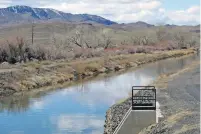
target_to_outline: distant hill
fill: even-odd
[[[123,23],[119,24],[115,22],[96,15],[84,14],[75,14],[67,13],[53,9],[47,8],[33,8],[29,6],[15,5],[17,6],[12,6],[5,8],[0,8],[0,28],[6,25],[10,26],[10,24],[15,25],[27,23],[36,22],[45,22],[43,23],[50,22],[55,22],[53,21],[60,22],[81,23],[95,24],[102,25],[106,25],[116,29],[131,30],[155,27],[155,25],[149,24],[145,22],[141,21],[140,21],[133,23]],[[178,26],[176,25],[175,25],[166,24],[163,26],[170,28],[174,28]],[[197,25],[198,28],[201,25]]]
[[[140,29],[145,28],[150,28],[155,26],[156,25],[152,25],[145,22],[139,21],[138,22],[125,24],[126,23],[118,24],[113,24],[112,27],[114,28],[128,30]]]
[[[164,24],[165,27],[172,28],[176,27],[177,25],[166,24],[165,26]]]
[[[128,23],[127,26],[134,27],[146,27],[147,28],[154,27],[154,25],[149,24],[145,22],[139,21],[135,23]]]
[[[5,24],[9,23],[14,24],[18,23],[25,22],[39,21],[40,21],[59,20],[71,22],[92,22],[108,25],[116,24],[116,22],[111,21],[102,17],[96,15],[84,14],[77,14],[65,13],[57,10],[46,8],[34,8],[27,6],[21,6],[17,5],[19,6],[13,6],[5,8],[0,8],[0,24]]]

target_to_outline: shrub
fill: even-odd
[[[129,54],[133,54],[136,53],[137,49],[136,51],[136,48],[130,48],[128,51]]]
[[[6,45],[1,45],[2,47],[0,49],[0,62],[8,62],[12,64],[15,64],[17,62],[25,62],[33,60],[33,59],[44,60],[46,59],[45,52],[43,49],[39,49],[35,50],[30,47],[26,45],[23,39],[24,38],[20,38],[18,36],[14,42],[10,41],[8,41],[4,44]]]
[[[96,57],[125,54],[144,53],[148,53],[154,51],[162,51],[167,50],[180,49],[189,47],[193,47],[199,44],[199,35],[191,32],[189,35],[189,30],[184,30],[187,28],[174,27],[176,28],[168,28],[164,26],[145,29],[131,29],[127,30],[125,26],[124,30],[120,29],[116,30],[111,27],[101,27],[93,25],[85,25],[78,24],[82,28],[77,27],[77,24],[68,24],[68,25],[64,34],[59,30],[53,31],[50,37],[37,39],[33,44],[29,43],[22,38],[18,37],[14,39],[11,39],[6,42],[0,42],[0,63],[4,62],[8,62],[13,64],[17,62],[24,62],[31,61],[35,59],[40,60],[50,60],[65,59],[69,60],[79,58],[87,58]],[[23,36],[24,38],[27,36]],[[45,41],[42,43],[40,42]]]
[[[145,47],[137,47],[136,49],[136,53],[146,53],[146,51]]]

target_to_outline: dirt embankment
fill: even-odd
[[[116,104],[109,108],[109,109],[106,114],[106,118],[104,128],[104,134],[113,134],[115,130],[120,123],[124,116],[130,108],[132,104],[132,102],[131,98],[129,98],[124,101],[118,104]]]
[[[160,108],[162,112],[164,119],[157,124],[154,124],[143,130],[138,134],[200,134],[199,128],[200,114],[199,108],[200,110],[200,70],[199,66],[201,61],[196,61],[187,67],[175,73],[163,75],[158,78],[152,85],[155,85],[157,89],[157,100],[160,104]],[[129,98],[124,101],[114,105],[110,107],[106,114],[106,119],[104,127],[104,134],[113,134],[116,128],[123,118],[126,113],[132,105],[131,98]]]
[[[139,133],[140,134],[195,134],[200,134],[200,65],[200,61],[198,61],[193,63],[186,68],[174,74],[170,74],[166,76],[161,76],[155,83],[155,84],[159,90],[157,98],[160,104],[160,108],[164,117],[158,124],[153,124],[153,125],[146,128]]]
[[[11,95],[16,92],[26,91],[36,89],[43,87],[49,87],[65,83],[66,82],[71,82],[80,79],[92,77],[102,73],[106,73],[114,71],[118,71],[123,69],[140,66],[140,65],[156,61],[168,58],[177,57],[190,54],[195,53],[194,49],[187,49],[185,50],[179,50],[169,51],[155,52],[151,54],[147,54],[143,53],[137,54],[121,55],[108,57],[96,58],[86,59],[82,59],[74,61],[55,61],[31,62],[23,64],[12,65],[4,64],[6,63],[0,65],[0,96],[7,96]]]

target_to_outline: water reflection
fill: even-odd
[[[96,115],[88,115],[76,114],[72,114],[70,115],[64,115],[54,116],[50,118],[51,123],[55,125],[56,125],[57,130],[56,131],[57,134],[59,134],[67,131],[69,132],[80,133],[90,131],[88,130],[92,131],[93,134],[94,130],[96,133],[100,134],[103,132],[101,131],[96,131],[104,125],[104,122],[103,122],[101,117],[96,117]],[[72,131],[68,131],[69,130],[70,130]]]
[[[65,89],[48,92],[30,93],[24,95],[20,95],[16,97],[12,97],[0,100],[0,129],[2,134],[8,134],[16,132],[20,132],[32,134],[41,133],[51,134],[82,133],[86,134],[91,133],[103,133],[103,126],[105,119],[105,112],[109,107],[120,99],[127,97],[131,90],[131,87],[135,85],[145,85],[149,84],[159,75],[163,73],[168,73],[176,71],[182,69],[185,65],[189,64],[197,58],[193,56],[181,59],[166,60],[150,64],[143,67],[134,71],[126,72],[117,76],[107,77],[103,79],[96,81],[92,81],[84,82],[74,86],[69,87]]]
[[[11,112],[20,113],[18,112],[23,112],[27,110],[28,110],[28,109],[30,102],[29,103],[30,99],[28,96],[19,96],[17,97],[10,97],[5,99],[1,99],[0,102],[0,112],[2,112],[7,111],[8,113]]]
[[[1,97],[0,102],[0,112],[4,112],[5,111],[9,113],[15,112],[16,113],[24,112],[29,109],[30,105],[33,105],[33,107],[38,107],[38,108],[42,106],[42,101],[41,97],[45,96],[46,95],[48,94],[44,92],[37,92],[39,93],[34,93],[22,94],[15,96],[4,98],[2,99]]]

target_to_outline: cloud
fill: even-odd
[[[40,100],[34,100],[32,104],[32,108],[35,109],[40,110],[44,108],[44,101]]]
[[[127,1],[119,0],[110,0],[106,2],[107,1],[100,1],[94,0],[96,1],[88,0],[84,0],[82,1],[76,1],[73,3],[69,2],[65,2],[58,4],[53,4],[42,6],[40,7],[47,8],[52,8],[63,11],[77,14],[84,13],[100,15],[106,18],[110,19],[114,19],[114,21],[122,21],[124,20],[115,19],[116,17],[121,18],[120,15],[122,16],[126,16],[128,14],[130,15],[139,13],[148,12],[158,8],[161,4],[161,2],[156,0],[152,1],[147,1],[143,0],[137,1],[125,0]],[[111,16],[107,16],[108,13]],[[108,18],[111,17],[113,18]]]
[[[110,106],[119,100],[123,98],[127,98],[129,94],[132,86],[135,85],[148,85],[153,79],[147,72],[143,73],[139,72],[134,72],[132,73],[124,74],[117,76],[105,78],[105,79],[97,81],[90,81],[85,83],[78,86],[70,87],[66,89],[62,90],[61,94],[62,96],[66,96],[66,98],[72,98],[68,96],[73,96],[74,99],[78,104],[88,108],[92,111],[95,111],[100,104],[103,106]],[[127,82],[124,82],[126,78]],[[80,92],[79,94],[76,92]]]
[[[193,6],[185,10],[181,10],[171,11],[167,12],[167,17],[168,15],[169,21],[170,23],[183,25],[186,24],[195,24],[193,25],[200,23],[200,7],[198,6]]]
[[[187,10],[188,13],[193,14],[199,14],[200,12],[200,7],[198,6],[193,6],[188,9]]]
[[[13,2],[10,0],[1,0],[0,3],[1,4],[9,4]]]
[[[164,23],[185,24],[195,24],[199,23],[199,6],[193,6],[183,11],[170,11],[162,7],[162,2],[158,0],[105,0],[101,1],[95,0],[83,0],[81,1],[67,2],[63,2],[59,4],[51,4],[43,6],[41,7],[46,8],[52,8],[66,12],[68,12],[78,14],[83,13],[94,14],[99,15],[105,18],[110,19],[114,21],[122,23],[126,23],[140,21],[145,21],[149,23],[155,24],[160,23]]]
[[[101,134],[103,125],[104,125],[104,120],[106,119],[99,117],[90,115],[76,114],[65,114],[61,115],[53,117],[50,118],[51,122],[57,126],[57,130],[59,134],[59,132],[74,133],[79,133],[84,131],[85,130],[89,129],[93,131],[92,133],[96,132],[96,134]]]
[[[0,8],[3,8],[8,6],[13,2],[10,0],[1,0],[0,3]]]
[[[139,21],[145,21],[152,24],[164,23],[183,24],[196,24],[201,23],[199,19],[200,15],[199,13],[200,9],[199,5],[189,5],[189,9],[179,10],[170,10],[166,7],[165,9],[164,6],[165,6],[162,0],[56,0],[58,1],[52,0],[38,0],[40,1],[29,0],[23,1],[25,0],[1,0],[0,5],[0,7],[4,7],[10,5],[26,5],[35,7],[50,8],[56,9],[64,12],[76,14],[81,14],[85,13],[97,15],[104,17],[104,18],[112,20],[121,23],[127,23]],[[182,4],[181,2],[181,6],[182,8]]]

